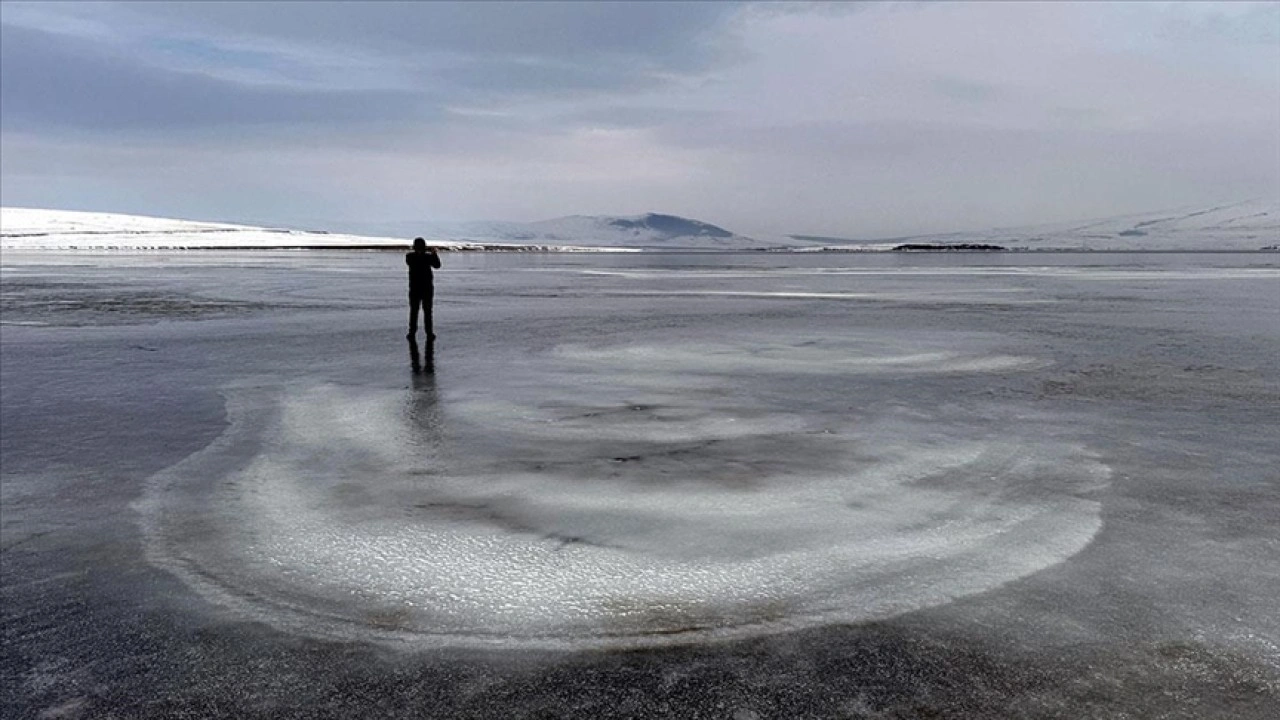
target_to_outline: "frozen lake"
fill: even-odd
[[[725,717],[1276,717],[1280,708],[1280,254],[446,255],[437,279],[435,344],[405,343],[405,270],[398,253],[248,253],[6,254],[0,269],[0,424],[4,635],[2,681],[6,717]]]

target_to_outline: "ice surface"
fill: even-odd
[[[318,384],[226,390],[232,425],[215,445],[156,478],[144,503],[155,558],[207,594],[283,627],[338,637],[369,630],[399,642],[576,646],[649,644],[886,617],[986,590],[1058,562],[1085,546],[1100,527],[1099,504],[1093,497],[1110,473],[1086,446],[1053,439],[1056,419],[1011,406],[877,413],[819,410],[830,398],[814,397],[810,411],[800,415],[767,397],[772,381],[791,377],[1009,372],[1044,362],[984,352],[984,337],[953,334],[943,340],[869,334],[822,342],[787,343],[751,336],[701,345],[559,345],[526,360],[489,385],[444,393],[423,389],[406,402],[403,393]],[[498,449],[484,455],[460,453],[486,443]]]
[[[1275,441],[1280,393],[1280,271],[1269,254],[735,255],[455,255],[437,279],[437,343],[414,362],[405,355],[403,263],[394,254],[334,252],[14,253],[0,252],[0,625],[0,702],[13,717],[790,717],[1208,716],[1273,720],[1280,705],[1280,454]]]

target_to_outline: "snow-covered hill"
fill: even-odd
[[[1207,250],[1230,251],[1255,250],[1280,245],[1280,201],[1250,200],[1222,205],[1114,217],[1084,222],[995,231],[981,234],[985,241],[1013,247],[1039,248],[1044,247],[1064,247],[1088,249],[1149,250]]]
[[[561,247],[533,242],[504,242],[504,237],[447,238],[425,231],[396,237],[375,236],[192,221],[120,214],[5,207],[0,209],[0,250],[147,250],[182,249],[373,249],[406,247],[414,234],[426,236],[435,246],[458,250],[562,251],[599,251],[615,249],[611,247]]]
[[[197,249],[388,248],[405,246],[412,237],[421,235],[437,246],[463,250],[596,251],[647,248],[679,249],[748,249],[761,247],[760,243],[707,223],[669,215],[649,214],[627,217],[601,216],[574,216],[533,223],[481,222],[448,225],[428,223],[396,223],[377,228],[375,235],[338,233],[168,219],[118,214],[20,208],[0,208],[0,249],[14,250],[59,249]]]
[[[881,239],[867,241],[827,237],[791,236],[796,240],[805,242],[809,251],[824,249],[852,249],[883,250],[906,244],[954,245],[969,244],[996,245],[1011,249],[1141,251],[1252,251],[1263,249],[1280,249],[1280,201],[1250,200],[1214,206],[1130,215],[1066,223]]]
[[[292,248],[308,246],[393,246],[406,244],[402,239],[372,238],[314,232],[159,218],[121,214],[0,207],[0,249],[11,250],[36,249],[181,249],[238,248]]]

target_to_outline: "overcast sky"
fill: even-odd
[[[797,233],[865,238],[1049,222],[1254,198],[1280,199],[1280,3],[886,3],[823,5],[552,3],[25,3],[0,1],[0,199],[5,205],[110,211],[186,218],[281,224],[543,219],[570,214],[673,213],[714,223],[744,234]]]

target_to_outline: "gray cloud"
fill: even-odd
[[[933,82],[933,86],[940,94],[953,99],[971,103],[985,103],[994,101],[1008,96],[1009,90],[990,83],[977,82],[954,77],[943,76],[936,78]]]
[[[304,6],[292,2],[198,3],[144,3],[131,9],[177,25],[215,34],[225,33],[270,42],[293,42],[384,50],[398,54],[417,50],[448,51],[483,57],[536,57],[577,63],[594,61],[602,56],[640,58],[656,67],[688,70],[709,62],[704,37],[737,9],[735,3],[672,3],[484,2],[480,3],[386,2],[311,3]]]
[[[569,90],[628,90],[653,84],[659,77],[700,72],[714,65],[731,45],[720,30],[739,7],[736,3],[498,3],[388,2],[366,3],[171,3],[152,2],[121,5],[38,5],[9,3],[8,22],[123,46],[140,61],[252,77],[278,85],[302,84],[359,85],[449,92],[458,97]]]
[[[611,129],[650,129],[709,128],[722,126],[732,113],[722,110],[681,108],[655,103],[633,102],[614,103],[569,111],[560,116],[561,120],[571,126],[584,126]]]
[[[431,73],[431,79],[451,88],[459,99],[500,99],[512,96],[553,97],[588,91],[617,93],[659,86],[663,82],[653,74],[641,72],[623,62],[608,62],[581,64],[501,57],[472,59]]]
[[[1280,48],[1273,32],[1256,29],[1280,18],[1276,4],[928,3],[838,5],[693,3],[145,3],[105,4],[4,2],[0,46],[0,182],[6,202],[234,219],[499,219],[532,220],[572,213],[662,211],[698,217],[741,232],[876,236],[1061,220],[1280,193]]]
[[[51,126],[104,131],[265,124],[315,123],[339,125],[392,117],[423,116],[421,99],[404,92],[370,91],[311,91],[250,86],[228,82],[197,73],[153,67],[88,44],[67,41],[63,36],[3,24],[0,28],[0,104],[7,129],[22,130]]]
[[[56,127],[109,129],[148,127],[171,130],[261,123],[320,122],[337,125],[376,120],[396,124],[441,121],[446,107],[481,110],[534,101],[605,99],[662,87],[684,74],[707,71],[732,43],[716,31],[740,7],[734,3],[208,3],[60,4],[7,3],[3,26],[4,117],[20,130],[44,122]],[[501,124],[495,112],[472,122],[511,125],[513,113]],[[525,124],[538,121],[537,113],[524,117]],[[577,110],[557,111],[562,120]]]

